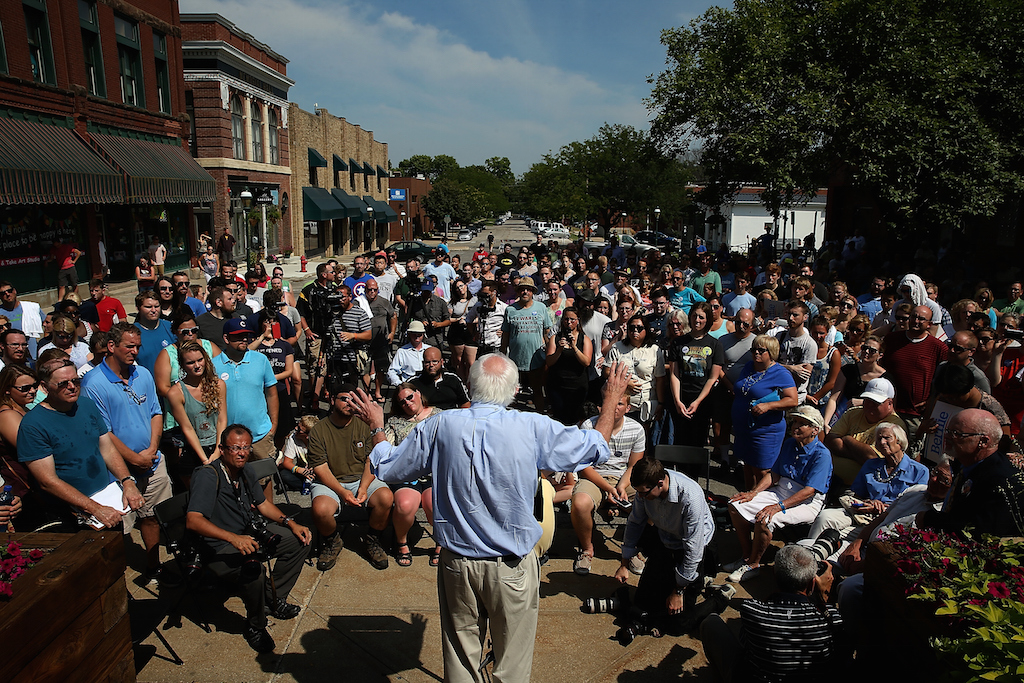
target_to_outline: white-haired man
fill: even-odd
[[[425,421],[396,448],[383,439],[384,416],[381,407],[361,391],[354,401],[357,413],[370,427],[374,446],[369,460],[376,476],[386,482],[402,482],[433,474],[434,519],[435,539],[442,549],[438,585],[446,681],[479,681],[487,619],[493,620],[494,680],[530,680],[539,602],[539,559],[533,550],[542,533],[533,513],[538,470],[570,472],[607,461],[616,405],[627,386],[624,366],[615,366],[607,382],[602,412],[593,430],[566,427],[543,415],[507,410],[518,389],[519,370],[514,362],[502,354],[487,354],[470,367],[471,408],[443,412]]]

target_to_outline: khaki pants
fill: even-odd
[[[276,450],[273,433],[269,433],[262,438],[252,443],[252,460],[259,460],[276,457]]]
[[[502,558],[477,559],[465,558],[444,549],[441,556],[441,567],[438,573],[438,590],[443,643],[444,679],[447,683],[480,683],[484,680],[478,669],[483,657],[489,621],[494,656],[493,679],[496,683],[529,681],[531,674],[539,604],[539,558],[531,551],[523,559],[509,561]]]

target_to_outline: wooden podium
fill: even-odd
[[[24,549],[41,548],[49,551],[43,559],[13,583],[14,596],[7,600],[0,600],[0,641],[4,653],[0,660],[0,680],[8,683],[81,682],[128,683],[136,680],[130,625],[127,611],[128,595],[125,580],[125,556],[123,533],[118,529],[99,532],[90,530],[69,534],[26,533],[0,536],[0,542],[17,541]]]

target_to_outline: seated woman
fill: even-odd
[[[911,486],[928,483],[928,468],[905,455],[909,439],[901,426],[889,423],[882,423],[876,428],[874,447],[883,457],[868,460],[861,468],[851,487],[844,496],[842,508],[823,510],[817,517],[807,537],[814,540],[826,529],[838,529],[845,538],[853,538],[870,519],[884,512],[903,491]]]
[[[822,508],[832,475],[832,461],[829,451],[817,438],[823,426],[823,417],[814,407],[803,405],[791,410],[790,437],[783,442],[780,453],[771,470],[765,473],[751,491],[738,493],[730,499],[729,514],[738,533],[743,558],[724,567],[724,571],[731,571],[727,581],[736,582],[752,578],[760,567],[760,560],[772,539],[773,531],[783,526],[813,522]]]

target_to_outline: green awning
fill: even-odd
[[[163,138],[161,142],[153,139],[138,139],[96,132],[92,132],[90,136],[94,146],[127,176],[127,203],[146,204],[168,203],[175,204],[190,204],[213,201],[217,195],[215,179],[181,146],[179,139]]]
[[[30,121],[0,118],[0,204],[57,204],[122,203],[125,198],[124,177],[91,148],[70,128]]]
[[[338,172],[348,172],[348,166],[337,154],[333,154],[333,171]]]
[[[378,176],[384,178],[391,177],[387,170],[383,169],[380,165],[376,166]]]
[[[376,175],[374,170],[369,163],[363,161],[363,167],[365,175]]]
[[[327,167],[329,162],[315,149],[311,147],[308,147],[308,165],[311,167]]]
[[[365,221],[369,220],[369,214],[366,209],[366,205],[356,197],[350,195],[339,188],[333,188],[331,191],[332,196],[345,208],[347,217],[355,221]]]
[[[384,223],[391,222],[391,214],[397,219],[397,216],[393,210],[391,210],[387,203],[367,195],[363,197],[363,201],[374,209],[373,216],[375,221],[379,223]]]
[[[303,187],[303,221],[323,221],[346,218],[347,214],[346,210],[326,189],[317,187]]]
[[[350,171],[356,173],[363,173],[362,167],[360,163],[351,158],[350,157],[349,162]]]

